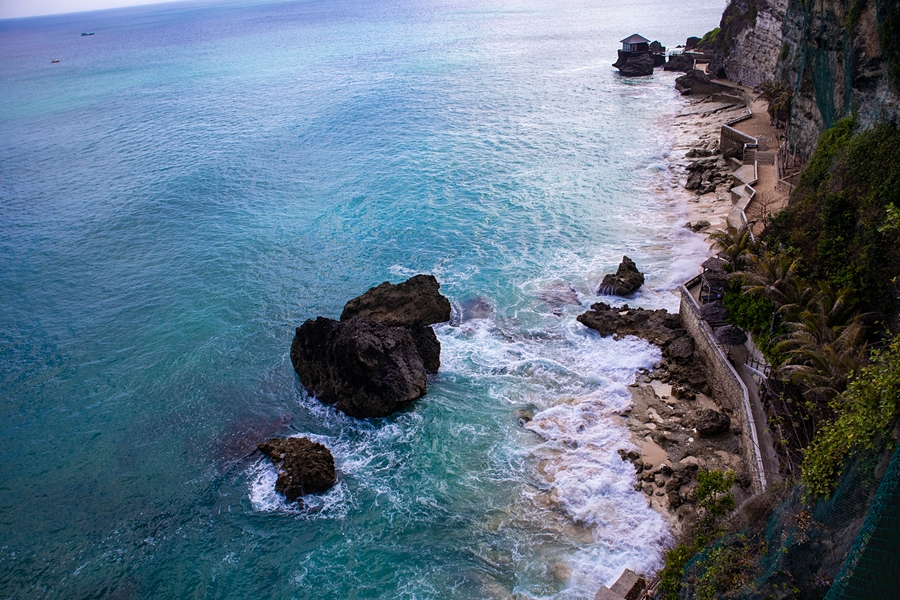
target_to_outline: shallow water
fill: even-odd
[[[0,424],[0,587],[3,597],[193,597],[358,598],[587,597],[627,568],[656,568],[666,526],[632,487],[633,470],[614,453],[629,437],[611,418],[629,403],[627,385],[660,355],[644,341],[602,339],[576,323],[600,279],[627,253],[648,275],[634,303],[675,309],[674,284],[690,275],[705,247],[700,237],[686,232],[666,168],[667,126],[680,104],[669,73],[627,80],[610,68],[619,40],[635,31],[673,46],[718,24],[722,2],[492,2],[391,0],[377,4],[314,1],[243,4],[184,3],[0,22],[0,307]],[[345,301],[384,280],[399,281],[418,272],[435,273],[455,307],[454,323],[437,327],[443,362],[425,397],[389,419],[355,421],[305,396],[287,357],[294,327],[315,315],[338,316]],[[331,447],[340,480],[333,490],[298,509],[271,492],[274,471],[253,451],[258,440],[273,435],[307,435]],[[462,320],[463,308],[477,301],[481,318]],[[520,426],[522,410],[535,418]]]

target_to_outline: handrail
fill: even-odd
[[[683,283],[680,289],[682,297],[686,299],[703,333],[708,337],[720,360],[726,366],[730,373],[740,386],[743,398],[743,406],[750,431],[750,435],[757,469],[760,491],[763,492],[768,488],[756,426],[749,397],[749,390],[716,341],[712,331],[708,324],[700,318],[698,305]]]

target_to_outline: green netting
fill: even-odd
[[[825,600],[896,598],[900,593],[900,446],[894,454],[854,544],[840,574],[827,595]]]
[[[880,470],[876,458],[857,458],[849,465],[834,495],[809,507],[803,500],[803,489],[798,487],[758,499],[761,504],[773,504],[757,511],[768,516],[753,520],[753,511],[744,515],[745,528],[739,533],[727,535],[693,558],[686,567],[681,590],[681,598],[730,598],[752,600],[767,598],[832,599],[893,598],[900,597],[900,449],[893,455],[879,487],[875,474],[883,469],[888,456],[884,455]]]

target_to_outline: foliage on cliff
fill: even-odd
[[[802,478],[811,494],[829,496],[834,489],[838,478],[851,455],[855,452],[878,452],[884,448],[893,446],[892,430],[900,417],[900,335],[896,335],[886,348],[872,352],[870,365],[862,369],[852,380],[845,392],[832,402],[832,407],[837,415],[836,419],[823,427],[805,453],[802,468]]]
[[[891,228],[891,207],[900,206],[900,134],[894,124],[887,123],[859,132],[852,118],[845,118],[821,136],[816,150],[809,162],[792,197],[790,206],[774,219],[767,236],[770,245],[781,244],[797,256],[803,256],[801,275],[816,281],[826,281],[836,289],[851,286],[862,310],[891,315],[897,312],[896,282],[900,272],[900,228]]]

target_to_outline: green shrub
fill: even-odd
[[[900,205],[900,135],[894,124],[882,124],[866,131],[856,132],[854,120],[848,116],[821,136],[816,150],[802,175],[789,207],[774,218],[767,235],[771,247],[781,243],[803,257],[803,276],[814,281],[825,280],[838,289],[852,284],[862,310],[892,315],[896,308],[892,280],[900,275],[900,228],[893,228],[891,207]]]
[[[894,444],[890,433],[900,417],[900,335],[893,338],[887,348],[872,353],[870,365],[864,368],[853,378],[846,391],[831,403],[836,415],[835,420],[821,428],[804,454],[802,466],[802,479],[811,494],[829,497],[850,456],[856,451],[875,452]]]

